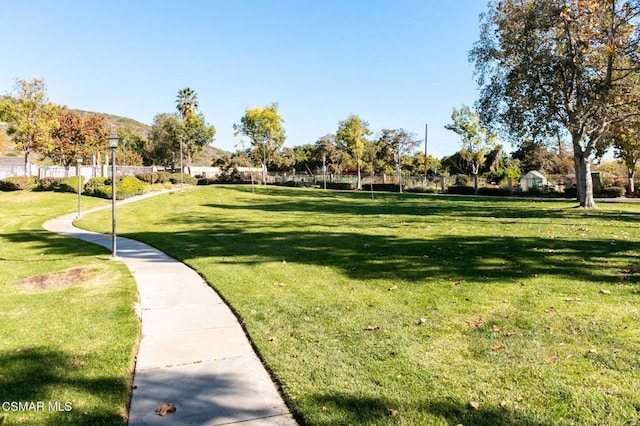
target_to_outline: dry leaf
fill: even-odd
[[[387,290],[390,291],[394,291],[399,289],[400,288],[396,285],[395,285],[391,287]]]
[[[399,414],[398,410],[391,408],[387,408],[387,414],[390,416],[394,417],[398,415]]]
[[[168,413],[173,413],[177,411],[176,407],[173,405],[169,404],[165,402],[161,405],[155,410],[158,415],[163,416],[164,416]]]
[[[507,402],[503,400],[503,401],[500,402],[499,407],[500,409],[505,410],[506,410],[507,406]]]
[[[469,407],[474,410],[479,410],[480,408],[480,403],[475,401],[470,401],[469,403]]]
[[[611,291],[603,289],[601,289],[600,292],[600,294],[602,294],[606,295],[611,294]]]
[[[569,298],[568,298],[563,299],[567,302],[581,301],[581,298],[575,297],[571,297]]]
[[[366,328],[366,330],[371,331],[377,330],[381,328],[379,327],[381,326],[373,324],[375,325],[371,325]]]
[[[325,412],[327,411],[327,407],[326,406],[322,406],[322,411]]]
[[[552,313],[556,312],[556,309],[554,307],[550,307],[544,310],[546,311],[544,312],[548,313]]]
[[[468,321],[466,322],[469,327],[472,328],[479,328],[483,326],[484,324],[485,323],[481,320],[476,321]]]
[[[418,325],[422,325],[426,323],[428,321],[424,318],[419,318],[416,324]]]
[[[588,353],[597,355],[598,353],[598,351],[594,348],[593,348],[589,350]]]
[[[282,263],[283,266],[287,264],[286,259],[285,261],[283,258]]]
[[[500,350],[504,350],[505,348],[505,346],[503,345],[491,345],[491,349],[494,351]]]

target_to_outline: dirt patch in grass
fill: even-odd
[[[97,269],[86,267],[75,267],[66,270],[43,274],[25,278],[18,282],[19,286],[33,290],[44,290],[58,288],[63,288],[87,281],[95,275]]]

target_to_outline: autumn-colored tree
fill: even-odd
[[[107,137],[109,133],[106,124],[104,116],[100,114],[95,114],[83,115],[76,111],[64,107],[57,108],[57,119],[59,126],[52,133],[52,142],[50,148],[46,153],[52,160],[68,169],[72,164],[76,164],[78,158],[89,159],[93,152],[106,149]]]
[[[272,157],[282,146],[286,138],[285,132],[282,125],[285,120],[278,114],[278,103],[274,103],[265,107],[255,107],[246,109],[244,114],[239,124],[234,124],[234,128],[236,135],[243,135],[250,138],[252,146],[252,152],[262,165],[262,182],[266,185],[267,165]]]
[[[371,134],[368,124],[357,116],[352,114],[344,120],[339,122],[339,126],[336,135],[336,146],[340,149],[349,154],[356,166],[357,170],[357,190],[362,190],[361,173],[362,159],[364,152],[366,141],[366,137]]]
[[[636,0],[503,0],[490,2],[488,11],[485,15],[480,38],[469,56],[475,62],[481,93],[478,105],[484,122],[500,128],[515,138],[529,137],[534,140],[557,136],[559,129],[571,136],[579,202],[585,208],[595,207],[591,174],[591,160],[595,150],[603,143],[609,127],[616,122],[626,120],[630,105],[638,105],[640,98],[635,82],[638,77],[640,41],[640,3]]]
[[[18,79],[14,89],[13,97],[4,100],[0,106],[3,121],[8,123],[7,133],[14,143],[17,149],[21,150],[24,155],[24,168],[25,174],[29,175],[30,155],[34,152],[47,152],[51,149],[52,133],[58,126],[56,107],[50,103],[47,96],[45,82],[40,78],[36,77],[31,80],[23,79]]]

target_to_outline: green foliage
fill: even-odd
[[[180,174],[182,173],[174,173],[170,174],[169,179],[172,184],[180,184],[182,181],[184,184],[193,185],[197,185],[198,181],[198,179],[186,173]]]
[[[36,191],[60,191],[60,186],[64,178],[52,177],[45,177],[37,180],[37,183],[33,190]]]
[[[327,189],[338,190],[352,190],[356,189],[355,185],[353,183],[349,182],[328,182],[326,183],[326,187]]]
[[[64,178],[61,182],[59,186],[58,190],[62,192],[69,192],[78,193],[78,176],[69,176],[71,177]],[[81,183],[79,184],[84,187],[84,176],[80,176]],[[84,188],[83,191],[84,193]]]
[[[336,146],[340,149],[349,154],[356,166],[358,178],[356,189],[361,189],[361,169],[363,156],[365,151],[366,137],[372,133],[368,126],[368,122],[361,119],[357,116],[352,114],[344,120],[340,121],[335,139]]]
[[[462,195],[474,195],[475,193],[474,187],[470,186],[466,186],[452,185],[447,188],[447,193],[451,194]]]
[[[602,189],[597,195],[597,196],[605,198],[618,198],[622,197],[626,194],[626,190],[624,187],[618,186],[609,186],[602,188]]]
[[[36,178],[33,176],[13,176],[15,177],[10,177],[0,180],[0,191],[10,192],[9,191],[29,190],[33,189],[36,185]]]
[[[116,199],[125,199],[133,196],[145,194],[150,189],[150,185],[143,182],[138,179],[134,176],[124,176],[116,184]]]
[[[136,177],[143,182],[149,183],[149,184],[170,182],[170,178],[171,174],[163,171],[155,172],[141,173],[136,175]]]
[[[455,186],[468,186],[472,184],[472,179],[468,176],[463,174],[459,174],[455,176]]]

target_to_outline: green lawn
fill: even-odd
[[[637,424],[640,420],[640,315],[638,308],[640,257],[640,204],[601,204],[598,211],[579,210],[573,202],[517,200],[387,194],[377,194],[375,201],[366,193],[258,187],[254,196],[248,186],[208,186],[160,196],[119,208],[118,233],[152,244],[197,269],[228,302],[243,321],[257,349],[283,389],[288,404],[310,425],[361,424],[572,425]],[[83,218],[81,225],[109,233],[109,211]]]
[[[69,194],[19,192],[0,193],[0,288],[2,292],[0,311],[0,418],[0,424],[49,425],[126,425],[127,406],[130,395],[131,375],[139,325],[132,306],[137,296],[135,284],[124,264],[108,260],[110,253],[104,248],[49,233],[41,227],[47,219],[75,210],[77,197]],[[105,202],[96,199],[84,198],[82,204],[88,208]],[[48,274],[48,280],[33,280],[34,276]],[[19,403],[28,403],[29,411],[20,408]]]

